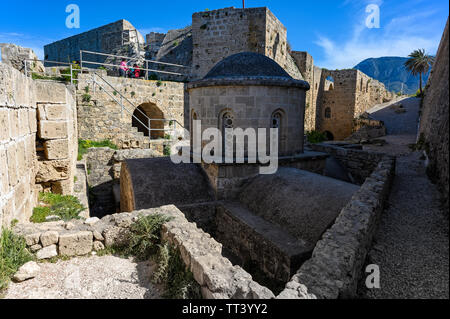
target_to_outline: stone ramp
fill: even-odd
[[[206,176],[198,165],[194,164],[174,164],[168,156],[163,158],[141,159],[129,160],[125,161],[122,166],[121,179],[121,210],[124,212],[158,207],[171,204],[177,206],[215,201],[214,193]]]
[[[401,135],[416,134],[419,120],[420,98],[406,98],[401,100],[397,100],[390,103],[377,106],[367,111],[373,119],[384,122],[388,135]],[[396,104],[402,104],[404,111],[403,113],[398,113],[396,108],[392,106]]]
[[[253,213],[271,223],[276,224],[296,238],[304,240],[309,243],[315,244],[326,230],[334,221],[344,206],[349,202],[353,195],[358,189],[357,185],[352,184],[302,170],[290,168],[280,168],[276,174],[270,175],[260,175],[245,185],[240,196],[240,201]]]
[[[223,244],[225,249],[232,254],[231,258],[236,260],[239,264],[243,265],[256,264],[260,270],[268,276],[285,283],[289,280],[291,275],[300,267],[303,262],[309,258],[314,246],[303,240],[295,238],[279,226],[269,222],[258,216],[253,214],[238,202],[224,202],[218,205],[217,211],[216,224],[217,222],[216,239]]]

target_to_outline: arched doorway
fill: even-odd
[[[328,141],[333,141],[334,139],[334,135],[329,131],[325,131],[324,133]]]
[[[145,136],[149,136],[153,139],[159,139],[164,138],[165,134],[164,133],[164,114],[155,104],[151,103],[145,103],[137,107],[133,114],[132,122],[132,126],[137,128],[139,132],[142,132]],[[151,128],[151,133],[149,134],[148,128]]]

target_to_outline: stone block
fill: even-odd
[[[73,193],[73,183],[71,179],[68,179],[64,180],[53,182],[51,188],[53,193],[63,195],[72,195]]]
[[[62,139],[60,140],[51,140],[44,142],[44,148],[46,159],[50,160],[63,159],[67,159],[69,156],[69,146],[68,139]]]
[[[80,232],[72,233],[68,234],[64,234],[59,237],[59,251],[60,255],[65,256],[78,256],[85,255],[92,251],[93,245],[93,236],[92,232],[88,231],[82,231]]]
[[[63,180],[68,178],[70,169],[70,164],[69,160],[54,160],[50,161],[42,161],[38,162],[38,165],[36,177],[36,183],[42,183],[52,181],[58,181]]]
[[[9,113],[7,108],[1,107],[0,110],[0,141],[4,141],[9,140],[10,136],[9,135],[9,126],[10,128],[9,121],[9,117],[8,113]]]
[[[19,124],[18,122],[19,128],[19,136],[24,136],[30,133],[29,127],[28,110],[29,109],[20,109],[18,113],[19,119]]]
[[[0,194],[5,194],[9,192],[9,183],[8,170],[7,159],[6,150],[0,150]]]
[[[36,98],[37,102],[44,103],[66,103],[66,86],[61,83],[47,82],[35,81],[36,89]]]
[[[50,121],[40,121],[39,126],[39,137],[43,139],[64,139],[68,137],[68,133],[67,124],[66,122]]]
[[[47,259],[58,256],[57,247],[56,245],[53,245],[45,247],[44,248],[38,251],[36,255],[38,260]]]
[[[33,246],[39,244],[40,236],[42,234],[38,233],[34,233],[25,236],[25,239],[27,246]]]
[[[58,243],[59,235],[60,234],[56,231],[49,231],[42,233],[40,237],[40,241],[43,247],[46,247]]]
[[[36,111],[35,109],[31,109],[30,111],[29,109],[28,119],[30,132],[32,133],[36,133],[37,131],[37,120]]]
[[[11,187],[14,187],[18,182],[18,178],[17,165],[16,158],[17,148],[15,144],[7,148],[7,161],[8,167],[9,183]]]
[[[47,120],[53,121],[54,120],[64,120],[68,119],[68,115],[67,108],[65,104],[49,104],[51,105],[46,105],[45,109],[45,113],[47,117]]]

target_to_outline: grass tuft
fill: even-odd
[[[26,248],[26,243],[24,238],[20,236],[16,235],[9,229],[3,228],[0,237],[0,294],[7,288],[10,281],[12,277],[18,270],[22,265],[32,260],[33,260],[33,256]]]
[[[41,223],[46,222],[46,217],[54,215],[59,216],[62,220],[67,221],[74,219],[80,219],[79,215],[85,208],[79,201],[76,197],[72,196],[65,196],[57,194],[47,193],[39,193],[39,201],[44,204],[35,208],[34,209],[30,221],[34,223]]]
[[[88,149],[93,148],[108,147],[114,150],[118,150],[118,146],[108,140],[99,141],[83,140],[79,139],[78,144],[78,160],[82,160],[83,157],[86,153]]]

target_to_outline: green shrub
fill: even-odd
[[[84,90],[86,94],[89,93],[90,89],[89,90],[89,86],[86,86],[84,89]]]
[[[162,85],[162,81],[160,80],[158,80],[156,84],[158,88],[159,87]]]
[[[114,150],[118,149],[117,145],[108,140],[98,141],[100,142],[88,140],[83,140],[79,139],[78,144],[78,160],[82,160],[83,157],[86,153],[88,149],[93,148],[108,147]]]
[[[164,145],[163,154],[165,156],[170,156],[171,154],[171,147],[168,145]]]
[[[26,247],[26,243],[24,238],[16,235],[11,231],[7,229],[3,228],[0,237],[0,292],[6,289],[12,277],[17,271],[21,266],[29,261],[33,260],[33,256],[27,251]]]
[[[157,74],[154,73],[150,74],[149,79],[149,80],[153,80],[154,81],[158,80],[158,78]]]
[[[163,224],[169,221],[169,219],[159,214],[143,217],[139,217],[138,221],[131,226],[127,245],[121,249],[125,255],[135,256],[138,261],[143,261],[147,260],[152,256],[156,254],[158,249],[158,245],[161,241],[161,231]]]
[[[171,299],[201,299],[200,287],[193,277],[192,273],[187,269],[178,250],[174,249],[170,244],[166,243],[163,245],[159,245],[159,251],[156,260],[158,264],[158,267],[153,276],[153,282],[157,284],[164,284],[165,288],[164,298]]]
[[[86,93],[82,95],[82,102],[87,103],[89,103],[90,102],[92,97],[91,96],[91,95]]]
[[[308,142],[312,144],[321,143],[327,140],[326,134],[318,131],[311,131],[306,133]]]
[[[32,79],[35,80],[41,79],[42,80],[49,80],[54,81],[65,82],[67,78],[63,77],[47,76],[36,73],[32,73]]]
[[[34,208],[30,221],[34,223],[41,223],[46,222],[46,217],[54,215],[55,216],[59,216],[62,220],[67,221],[74,219],[80,219],[79,215],[85,208],[79,201],[77,197],[71,196],[65,196],[57,194],[47,193],[39,193],[39,200],[44,205]]]

